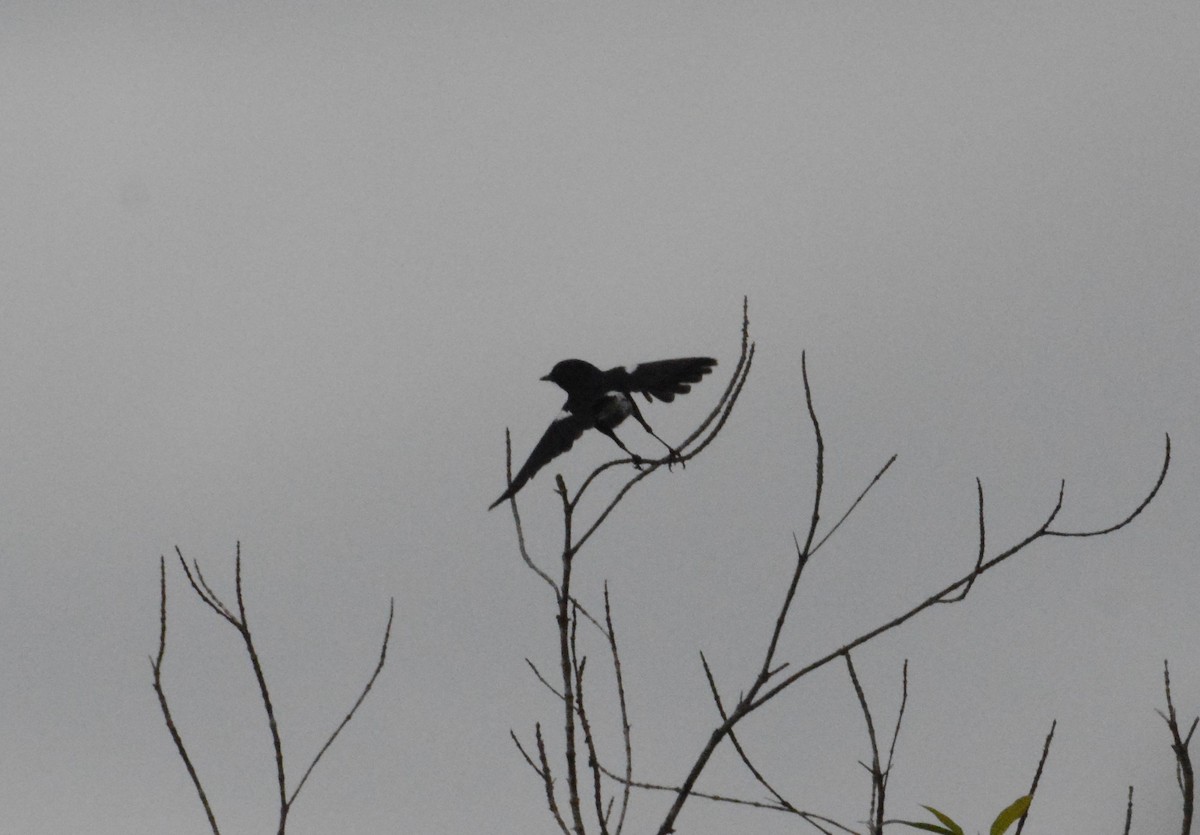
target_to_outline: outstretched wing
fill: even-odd
[[[489,511],[514,495],[544,466],[557,456],[569,450],[589,425],[585,419],[564,410],[550,425],[534,448],[528,459],[512,480],[508,488],[488,509]]]
[[[692,384],[697,383],[717,365],[717,359],[706,357],[692,357],[649,362],[630,367],[612,369],[605,374],[614,384],[632,392],[642,392],[650,402],[656,398],[665,402],[672,402],[675,396],[688,393]]]

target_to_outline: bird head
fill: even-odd
[[[595,383],[602,375],[600,369],[585,361],[577,359],[568,359],[559,362],[554,366],[550,373],[539,379],[554,383],[569,393]]]

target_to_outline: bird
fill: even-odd
[[[560,361],[541,380],[554,383],[566,392],[567,398],[562,410],[551,423],[503,494],[488,507],[489,511],[513,496],[543,467],[557,456],[569,450],[584,431],[594,428],[606,435],[631,457],[635,467],[640,467],[644,460],[631,451],[615,434],[614,429],[631,415],[670,451],[670,459],[680,459],[679,453],[652,431],[632,395],[642,393],[648,402],[659,400],[671,403],[677,395],[685,394],[718,364],[712,357],[689,357],[653,361],[630,366],[620,366],[604,371],[584,360],[568,359]]]

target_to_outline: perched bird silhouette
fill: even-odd
[[[628,449],[612,430],[632,414],[645,430],[666,446],[673,458],[679,458],[679,453],[652,431],[632,396],[641,392],[650,403],[655,399],[670,403],[678,395],[685,394],[717,365],[717,360],[709,357],[692,357],[656,361],[602,371],[594,365],[580,359],[567,359],[556,364],[549,374],[540,379],[558,384],[568,395],[562,411],[552,422],[506,490],[488,509],[492,509],[515,494],[548,462],[570,449],[585,430],[595,428],[609,437],[632,458],[635,465],[640,467],[643,459]]]

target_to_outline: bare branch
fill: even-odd
[[[1130,784],[1128,791],[1128,797],[1123,835],[1130,835],[1133,810],[1133,801],[1134,787]]]
[[[584,673],[586,666],[586,657],[575,665],[575,689],[576,705],[588,755],[588,765],[593,775],[593,796],[597,820],[600,827],[601,835],[608,835],[607,818],[604,809],[602,793],[602,777],[590,723],[587,716],[583,688]],[[572,649],[574,654],[575,633],[573,623],[572,638]]]
[[[866,723],[871,751],[871,764],[867,768],[871,776],[871,794],[869,824],[869,832],[873,835],[881,835],[883,826],[886,789],[886,774],[881,764],[877,739],[871,714],[865,694],[858,678],[849,651],[843,654],[851,681]]]
[[[1062,508],[1063,489],[1060,484],[1058,500],[1045,521],[1034,531],[1018,542],[983,563],[977,571],[973,570],[899,616],[867,632],[840,648],[803,667],[757,697],[750,707],[756,709],[805,676],[840,656],[846,651],[852,650],[876,637],[901,625],[927,609],[945,599],[977,576],[987,572],[1025,549],[1034,542],[1049,534],[1049,526]],[[1170,458],[1169,440],[1162,468],[1150,495],[1154,495],[1161,486],[1168,470]],[[1134,518],[1135,514],[1124,521],[1122,526]],[[1139,507],[1139,511],[1147,505],[1144,500]]]
[[[510,736],[519,751],[527,763],[539,777],[545,777],[540,767],[534,763],[532,759],[525,749],[515,731],[510,729]]]
[[[384,666],[394,618],[394,597],[389,603],[389,613],[378,661],[369,679],[352,707],[323,745],[308,767],[288,800],[289,807],[294,803],[297,796],[320,759],[330,747],[339,734],[351,720],[369,693]]]
[[[562,693],[553,687],[536,666],[530,659],[526,658],[526,662],[538,680],[560,700],[564,698]]]
[[[559,590],[557,585],[548,573],[535,564],[529,555],[527,548],[515,494],[510,497],[510,506],[512,510],[518,541],[518,550],[525,564],[540,577],[558,594]],[[512,451],[510,430],[506,427],[505,432],[506,462],[506,483],[511,489],[512,477]]]
[[[1063,537],[1091,537],[1103,535],[1117,531],[1131,523],[1136,517],[1140,515],[1156,496],[1164,481],[1169,467],[1171,451],[1171,443],[1169,434],[1165,434],[1165,453],[1163,466],[1159,477],[1155,485],[1138,506],[1123,520],[1109,527],[1092,531],[1070,532],[1046,530],[1045,535]]]
[[[895,749],[907,704],[908,690],[908,659],[905,659],[902,671],[902,697],[893,734],[892,740],[889,747],[889,751],[886,766],[884,770],[885,780],[891,771]]]
[[[1172,751],[1176,760],[1176,776],[1183,798],[1181,835],[1190,835],[1194,806],[1194,778],[1193,765],[1190,757],[1189,746],[1192,736],[1200,717],[1194,720],[1185,738],[1180,731],[1171,692],[1168,661],[1164,660],[1164,690],[1168,709],[1166,715],[1159,711],[1167,725],[1172,737]]]
[[[279,835],[283,835],[286,829],[286,822],[289,811],[285,767],[281,738],[269,690],[248,622],[243,592],[241,573],[240,540],[236,547],[235,566],[235,587],[239,616],[233,623],[243,640],[259,690],[260,696],[267,718],[275,756],[277,781],[279,794]]]
[[[166,648],[167,624],[167,599],[165,569],[165,559],[160,556],[160,639],[157,657],[152,659],[153,685],[169,732],[196,790],[214,835],[219,835],[219,829],[212,809],[201,782],[172,716],[162,681],[162,669]]]
[[[1029,806],[1031,807],[1036,794],[1045,763],[1047,759],[1057,722],[1056,718],[1053,722],[1044,742],[1043,751],[1036,770],[1028,795],[1030,801]],[[1020,835],[1029,813],[1028,806],[1018,821],[1014,835]]]
[[[751,761],[737,734],[731,729],[729,733],[729,739],[744,764],[755,779],[761,785],[773,796],[777,804],[782,808],[804,817],[808,815],[797,808],[769,783],[763,774]],[[728,715],[723,704],[710,667],[702,651],[700,657],[707,681],[717,709],[723,721],[728,721]],[[823,832],[827,831],[818,824],[808,821]]]
[[[749,340],[748,302],[744,297],[741,349],[739,359],[717,404],[676,450],[681,453],[681,457],[667,456],[647,462],[648,467],[642,472],[646,475],[665,464],[669,467],[674,463],[685,463],[695,457],[715,436],[719,430],[720,425],[710,433],[702,444],[683,456],[682,451],[694,442],[719,418],[722,425],[727,418],[746,378],[749,364],[754,352],[754,345]],[[620,458],[605,463],[596,468],[582,483],[572,501],[573,505],[577,503],[590,484],[603,472],[613,467],[632,462],[632,458]],[[622,495],[641,478],[635,477],[623,488]],[[618,497],[610,505],[609,510],[618,502]]]
[[[820,517],[820,506],[823,492],[824,474],[824,441],[819,422],[813,405],[812,392],[807,373],[806,352],[802,352],[801,359],[801,366],[806,406],[813,431],[817,450],[816,455],[816,473],[812,513],[809,529],[803,551],[804,555],[810,554]]]
[[[237,619],[210,588],[202,576],[198,563],[194,565],[195,576],[193,576],[193,569],[189,567],[178,545],[176,551],[181,566],[190,584],[197,596],[219,616],[236,627]]]
[[[606,635],[608,640],[616,681],[625,757],[625,777],[622,800],[614,835],[621,835],[630,798],[632,775],[632,748],[631,733],[622,671],[615,631],[613,624],[607,582],[604,587]]]
[[[627,481],[575,543],[573,547],[576,551],[586,542],[633,487],[665,464],[686,463],[694,458],[710,444],[720,432],[731,413],[745,384],[752,363],[755,347],[749,340],[748,303],[744,300],[741,354],[724,392],[714,407],[699,425],[678,448],[679,456],[668,455],[662,458],[646,462],[646,466]],[[632,460],[628,458],[607,462],[594,470],[584,481],[570,502],[572,508],[577,506],[584,493],[600,473],[609,468]],[[683,451],[694,443],[694,448]]]
[[[543,736],[541,731],[540,722],[534,726],[544,784],[547,795],[547,800],[549,808],[564,835],[569,835],[569,830],[558,808],[554,791],[552,774],[548,760]]]
[[[758,679],[750,690],[750,700],[767,680],[782,631],[803,572],[809,558],[820,516],[820,503],[823,492],[824,472],[824,441],[813,405],[811,388],[807,374],[806,355],[802,352],[802,377],[808,413],[816,441],[816,469],[812,515],[805,543],[801,548],[793,533],[797,557],[796,566],[782,604],[763,660]]]
[[[941,599],[940,603],[956,603],[965,599],[979,575],[985,555],[986,537],[986,530],[984,514],[984,498],[981,480],[977,477],[978,510],[979,544],[975,566],[969,580],[962,590],[960,594],[952,598]]]
[[[796,815],[824,832],[829,832],[816,822],[831,826],[849,835],[861,835],[858,831],[825,816],[797,809],[789,804],[786,805],[774,802],[767,802],[698,791],[690,791],[689,796],[713,802],[724,803]],[[629,783],[633,788],[678,794],[682,787],[637,780],[633,780]],[[618,782],[625,782],[623,778],[601,764],[600,767],[605,776]]]
[[[659,835],[674,832],[674,822],[700,774],[718,746],[742,718],[765,704],[808,674],[880,635],[898,627],[927,609],[945,600],[984,573],[1010,558],[1041,538],[1050,535],[1050,528],[1063,506],[1065,483],[1061,482],[1057,499],[1051,511],[1039,527],[1020,541],[988,560],[978,563],[972,571],[899,616],[867,632],[836,650],[810,663],[763,691],[766,682],[761,672],[745,698],[720,726],[714,729],[705,745],[695,759],[675,801],[659,828]],[[1133,513],[1122,522],[1103,530],[1109,533],[1126,525],[1144,509],[1163,483],[1170,463],[1170,445],[1168,436],[1162,469],[1152,490]],[[818,496],[814,500],[814,518],[819,517]],[[800,554],[808,553],[806,548],[800,548]]]
[[[876,474],[871,481],[834,525],[816,543],[810,550],[810,555],[815,554],[840,527],[864,499],[869,491],[880,481],[882,477],[897,459],[897,455],[893,454]]]
[[[267,718],[274,751],[279,799],[279,812],[278,835],[284,835],[291,807],[316,765],[365,700],[383,667],[394,617],[394,598],[389,607],[389,616],[377,665],[354,705],[321,747],[290,796],[288,792],[282,743],[268,686],[249,624],[242,580],[240,541],[237,545],[235,561],[235,586],[237,605],[236,615],[219,598],[204,578],[197,561],[190,566],[177,546],[176,551],[181,566],[195,594],[220,617],[236,629],[241,637],[259,688],[259,693]],[[161,693],[160,672],[162,655],[165,649],[165,578],[163,592],[162,634],[159,659],[155,666],[156,688],[173,737],[203,799],[203,793],[169,716],[165,698]],[[211,823],[212,816],[205,800]],[[165,564],[159,568],[165,572]]]
[[[564,543],[562,554],[562,572],[558,597],[557,627],[559,632],[561,677],[563,682],[562,693],[565,721],[564,733],[568,788],[568,799],[575,835],[585,835],[580,801],[575,743],[575,707],[573,691],[573,654],[571,648],[571,620],[569,613],[571,572],[574,552],[571,547],[572,529],[572,509],[562,477],[557,475],[556,483],[563,506]]]

